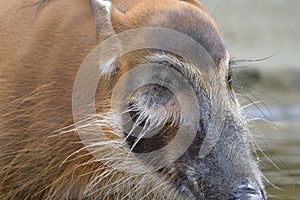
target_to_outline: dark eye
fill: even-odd
[[[230,68],[227,75],[227,83],[229,88],[232,89],[233,76],[232,71]]]

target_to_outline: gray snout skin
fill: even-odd
[[[253,181],[248,179],[244,179],[237,185],[234,191],[235,200],[267,200],[263,191],[256,182]]]

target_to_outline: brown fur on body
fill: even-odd
[[[165,173],[132,174],[106,168],[105,159],[99,161],[87,151],[81,141],[73,125],[72,108],[72,91],[77,71],[87,54],[108,35],[101,35],[98,31],[92,6],[87,0],[62,0],[42,1],[42,4],[36,4],[36,0],[13,0],[0,3],[0,127],[0,199],[138,199],[184,199],[188,198],[181,188],[181,183],[176,186],[180,172],[172,174],[169,170]],[[216,96],[226,93],[226,97],[234,95],[231,91],[227,94],[226,76],[225,67],[228,57],[224,44],[215,24],[203,6],[196,1],[192,0],[181,1],[177,0],[134,0],[120,1],[112,0],[111,19],[113,28],[116,33],[129,29],[148,26],[161,27],[177,30],[188,35],[201,44],[211,56],[218,67],[218,71],[224,79]],[[107,102],[110,98],[112,88],[118,78],[132,67],[141,64],[149,62],[158,62],[155,57],[158,52],[149,50],[145,51],[132,52],[117,59],[119,72],[111,76],[110,82],[105,85],[99,84],[99,88],[105,96],[97,96],[97,103],[100,121],[104,122],[103,128],[113,140],[120,136],[113,133],[114,128],[114,122],[108,122],[111,118],[106,116],[112,109]],[[187,79],[195,85],[205,80],[188,63],[184,63],[185,69],[180,73],[187,74]],[[239,168],[249,167],[251,172],[260,173],[255,163],[243,160],[246,165]],[[239,111],[234,101],[230,101],[229,110],[237,113],[233,118],[239,118]],[[169,54],[170,62],[184,62]],[[206,85],[207,99],[214,85]],[[237,127],[242,126],[242,120],[237,123]],[[178,165],[182,164],[185,159],[180,159]],[[103,155],[110,153],[103,150]],[[233,181],[237,176],[232,176]]]
[[[37,7],[33,5],[36,1],[24,1],[15,0],[11,1],[1,1],[1,30],[0,35],[1,79],[1,95],[0,146],[1,150],[0,157],[0,199],[25,199],[36,198],[61,199],[82,197],[83,186],[89,182],[89,178],[81,175],[97,167],[92,165],[79,168],[78,165],[89,160],[89,156],[81,158],[75,162],[60,166],[64,159],[82,146],[76,133],[55,138],[49,138],[54,131],[73,123],[72,119],[71,104],[72,84],[78,68],[86,55],[97,43],[94,21],[94,17],[88,2],[83,0],[73,1],[52,1],[51,4],[42,8],[39,15],[33,20]]]

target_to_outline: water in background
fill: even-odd
[[[267,183],[267,190],[269,199],[300,199],[300,131],[300,92],[296,90],[289,91],[287,88],[285,91],[280,91],[269,88],[265,88],[258,85],[259,89],[246,89],[245,94],[247,94],[247,100],[243,97],[241,97],[241,101],[248,105],[246,102],[250,103],[250,106],[246,108],[246,112],[252,117],[258,119],[251,123],[251,131],[255,140],[256,152],[258,153],[254,156],[260,160],[260,164]],[[252,97],[247,92],[251,93]]]

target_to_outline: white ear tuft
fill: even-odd
[[[110,14],[111,2],[110,0],[96,0],[97,3],[104,8],[107,14],[107,17],[109,17],[108,19],[110,19]]]

